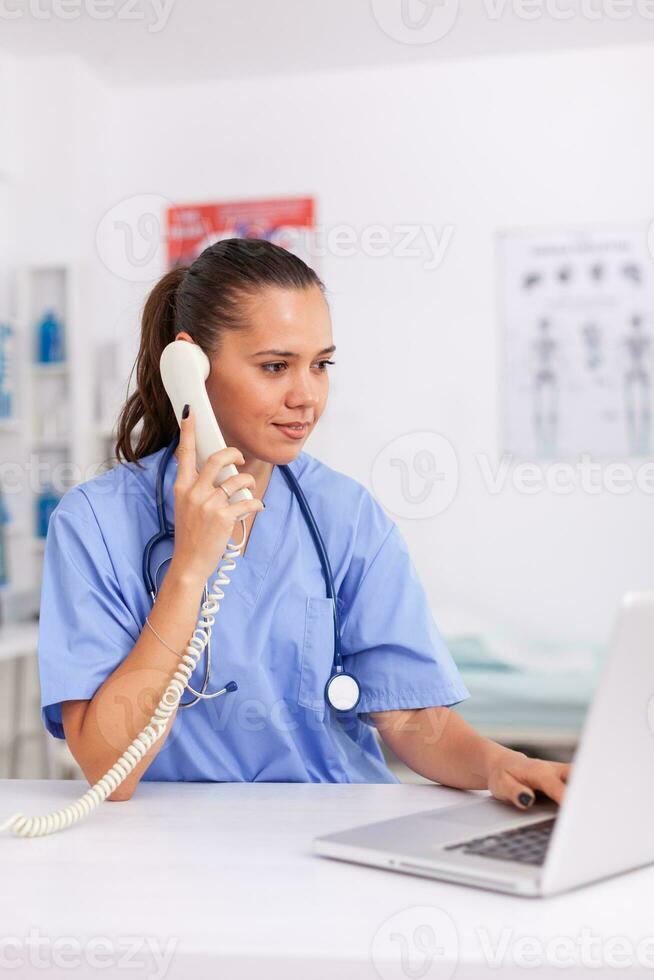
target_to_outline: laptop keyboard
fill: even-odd
[[[543,864],[556,816],[539,822],[487,836],[471,839],[462,843],[446,846],[443,850],[458,850],[468,854],[518,862],[531,865],[541,865]]]

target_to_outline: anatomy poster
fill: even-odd
[[[523,457],[561,457],[581,454],[633,456],[646,455],[654,450],[651,412],[654,329],[654,264],[649,252],[646,226],[614,229],[575,229],[568,231],[505,231],[500,237],[504,346],[505,450]]]
[[[315,249],[313,239],[315,224],[315,199],[302,197],[234,202],[183,205],[173,206],[167,209],[168,268],[189,264],[209,245],[227,238],[259,238],[268,240],[296,254],[315,269]]]

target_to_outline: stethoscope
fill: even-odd
[[[326,584],[327,597],[332,599],[334,631],[334,655],[331,674],[325,686],[325,698],[334,711],[345,712],[353,710],[359,702],[361,695],[360,686],[355,676],[343,669],[340,623],[331,567],[324,543],[305,496],[296,478],[286,464],[280,464],[279,468],[291,490],[295,495],[310,532],[319,557]],[[153,549],[160,543],[174,538],[174,526],[169,525],[165,517],[164,483],[167,466],[179,442],[179,431],[166,449],[157,468],[156,496],[159,530],[147,543],[143,552],[142,567],[143,578],[148,592],[154,604],[157,592],[155,579],[158,571],[152,576],[150,568]],[[189,691],[194,695],[194,699],[180,703],[180,707],[190,707],[202,699],[209,699],[237,689],[235,682],[231,682],[219,691],[207,694],[211,664],[211,640],[209,636],[202,690],[198,692],[188,686]],[[207,588],[205,583],[204,593],[206,599]]]

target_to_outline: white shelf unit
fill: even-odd
[[[3,587],[5,614],[10,604],[12,592],[21,593],[30,588],[40,589],[42,562],[45,539],[38,536],[37,503],[40,491],[50,482],[59,497],[69,488],[91,476],[93,437],[90,331],[83,328],[79,314],[79,271],[74,265],[62,263],[23,267],[16,275],[13,315],[8,319],[15,331],[15,359],[16,395],[13,418],[0,423],[0,443],[2,459],[13,463],[13,490],[3,487],[12,520],[7,536],[9,584]],[[38,327],[46,309],[53,309],[64,326],[64,361],[41,364],[38,360]]]
[[[45,538],[37,536],[37,498],[47,476],[51,478],[58,495],[92,475],[98,452],[93,421],[92,320],[95,299],[86,285],[88,278],[78,264],[61,262],[33,265],[12,270],[3,320],[14,328],[14,417],[0,420],[0,458],[4,464],[0,479],[11,522],[5,529],[9,583],[0,588],[0,617],[3,635],[14,624],[32,625],[39,608]],[[39,716],[38,679],[35,660],[18,658],[0,667],[25,672],[25,726],[12,731],[10,745],[16,733],[25,744],[22,773],[35,774],[34,760],[47,755],[55,775],[72,772],[66,746],[44,737]],[[53,308],[64,325],[64,362],[38,363],[38,326],[47,308]],[[3,673],[3,688],[10,684],[7,675]],[[0,743],[0,761],[5,758]]]

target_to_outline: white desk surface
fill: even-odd
[[[240,980],[246,978],[301,980],[426,977],[441,980],[478,980],[481,976],[542,977],[651,977],[654,971],[639,965],[644,954],[635,952],[638,941],[654,935],[654,868],[644,868],[548,899],[521,898],[322,858],[311,854],[312,837],[368,822],[459,802],[465,793],[438,785],[232,784],[142,783],[129,803],[105,803],[86,821],[57,835],[32,840],[0,835],[0,939],[9,937],[15,945],[3,949],[7,962],[21,955],[22,970],[8,970],[8,976],[43,976],[44,970],[33,965],[24,939],[36,930],[51,978],[132,976],[174,980]],[[87,788],[85,782],[0,780],[0,819],[18,811],[37,815],[71,802]],[[584,929],[605,944],[618,935],[633,944],[632,969],[584,967],[580,944]],[[75,936],[81,944],[77,962],[91,939],[107,936],[113,943],[107,968],[61,966],[54,955],[56,941]],[[436,924],[444,952],[431,957],[431,967],[424,970],[425,956],[401,966],[402,947],[429,948],[429,934],[418,930],[423,922]],[[541,943],[542,968],[526,967],[516,943],[523,936]],[[574,947],[577,967],[562,970],[548,944],[561,939]],[[147,959],[145,940],[173,953],[166,967]],[[504,937],[507,945],[499,970],[484,952],[484,940],[492,947]],[[120,959],[134,956],[130,968]]]

